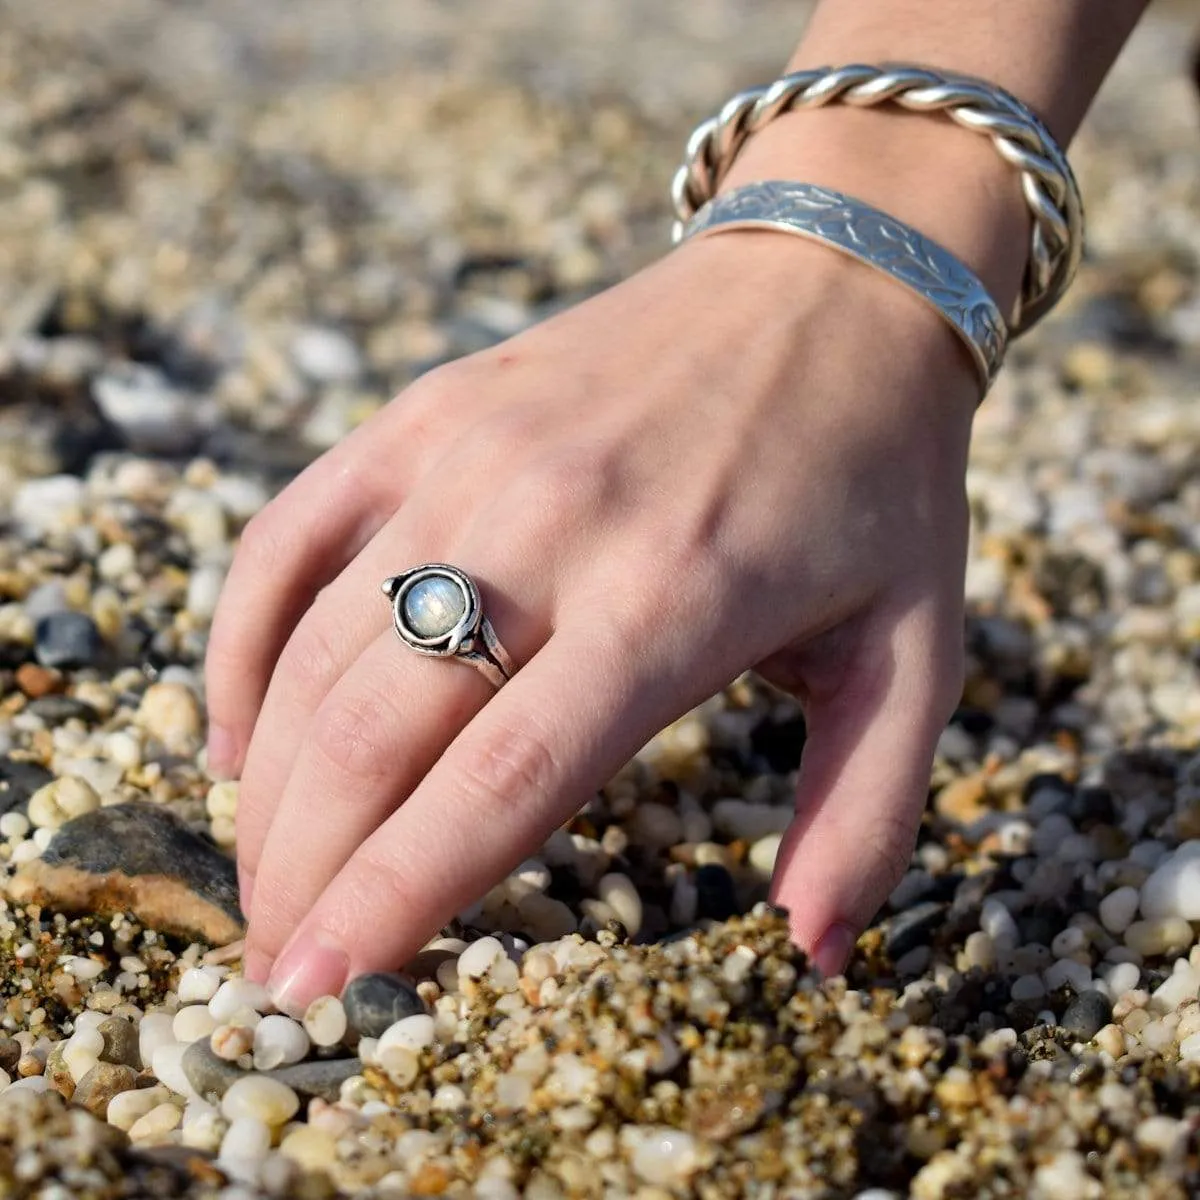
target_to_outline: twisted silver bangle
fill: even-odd
[[[862,108],[890,102],[914,112],[941,112],[961,126],[989,136],[1001,157],[1020,171],[1023,196],[1033,216],[1030,254],[1017,307],[1008,324],[1012,337],[1028,330],[1057,303],[1074,278],[1083,250],[1083,208],[1079,189],[1066,157],[1038,117],[1019,100],[991,84],[965,76],[940,73],[916,67],[849,65],[809,69],[787,75],[768,86],[749,89],[732,97],[716,115],[697,126],[688,141],[684,161],[672,179],[672,197],[677,220],[672,240],[680,241],[685,223],[714,195],[746,140],[776,117],[788,111],[820,108],[837,101]]]
[[[933,308],[948,322],[970,352],[979,374],[982,400],[1002,363],[1008,335],[1003,316],[981,281],[950,252],[900,221],[852,197],[828,188],[788,181],[769,181],[745,185],[722,194],[705,204],[685,226],[684,238],[744,228],[772,229],[815,240],[851,256],[902,283]]]

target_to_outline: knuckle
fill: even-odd
[[[458,786],[476,805],[507,808],[514,803],[545,796],[550,793],[558,773],[556,761],[545,739],[534,725],[519,730],[508,726],[493,727],[473,740],[458,768]]]
[[[876,865],[876,877],[879,895],[886,897],[903,876],[908,868],[917,838],[917,826],[899,813],[882,812],[864,831],[868,861]]]
[[[280,657],[278,670],[289,692],[304,695],[319,694],[328,689],[340,674],[340,664],[333,645],[320,620],[310,617],[301,621],[286,644]]]
[[[236,566],[252,573],[269,573],[279,570],[289,556],[295,543],[298,525],[294,518],[284,519],[279,513],[278,503],[271,503],[250,518],[241,533],[235,559]]]
[[[364,847],[349,862],[338,886],[347,893],[342,899],[346,911],[352,913],[356,924],[361,923],[362,914],[373,912],[390,915],[399,914],[413,915],[428,910],[430,903],[430,892],[419,883],[414,883],[398,865],[370,848]]]
[[[312,742],[316,750],[338,773],[360,780],[374,781],[389,776],[394,759],[391,753],[396,717],[390,705],[380,696],[361,692],[353,696],[332,697],[319,707],[313,719]]]

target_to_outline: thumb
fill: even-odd
[[[786,834],[777,859],[771,899],[789,911],[792,936],[826,976],[842,972],[857,937],[894,888],[907,867],[927,798],[932,760],[937,741],[962,692],[961,607],[952,618],[944,605],[929,604],[879,623],[861,637],[856,653],[831,689],[807,689],[807,736],[797,785],[796,816]]]

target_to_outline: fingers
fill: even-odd
[[[357,848],[408,796],[439,759],[452,740],[495,693],[485,677],[464,663],[422,657],[401,646],[390,630],[373,641],[322,702],[299,745],[290,775],[274,813],[255,871],[254,906],[249,918],[248,953],[257,964],[271,962],[321,893]],[[518,631],[515,621],[504,621],[505,647],[520,662],[529,660],[546,637],[547,613],[526,613]]]
[[[841,972],[859,934],[885,900],[907,867],[927,797],[934,748],[961,691],[961,619],[935,611],[933,603],[909,612],[880,634],[866,636],[839,686],[830,694],[810,698],[807,714],[808,734],[797,787],[797,815],[785,838],[776,865],[772,897],[789,911],[793,938],[810,953],[825,975]]]
[[[406,962],[434,931],[532,852],[669,717],[649,682],[654,675],[624,647],[575,628],[561,631],[476,715],[399,810],[367,839],[318,900],[276,962],[269,983],[277,1002],[293,1012],[321,993],[338,993],[349,976]]]
[[[206,692],[210,718],[207,767],[218,776],[236,776],[241,770],[254,725],[273,670],[285,642],[318,591],[334,578],[368,541],[388,515],[379,499],[385,491],[395,498],[398,464],[386,462],[373,448],[365,425],[305,470],[247,526],[223,588],[213,622],[206,657]]]

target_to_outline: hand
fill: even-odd
[[[892,281],[823,247],[770,233],[701,238],[600,296],[500,346],[427,375],[294,481],[246,530],[214,622],[207,668],[214,760],[242,776],[237,859],[249,925],[246,968],[292,1010],[360,972],[403,964],[438,928],[531,853],[658,730],[753,665],[800,697],[809,724],[793,824],[778,860],[773,896],[790,910],[795,938],[833,972],[906,866],[923,806],[934,744],[960,694],[966,517],[963,481],[976,385],[969,359],[939,318]],[[498,694],[463,664],[417,656],[397,642],[378,586],[385,577],[428,560],[457,564],[480,583],[488,616],[520,669]]]

